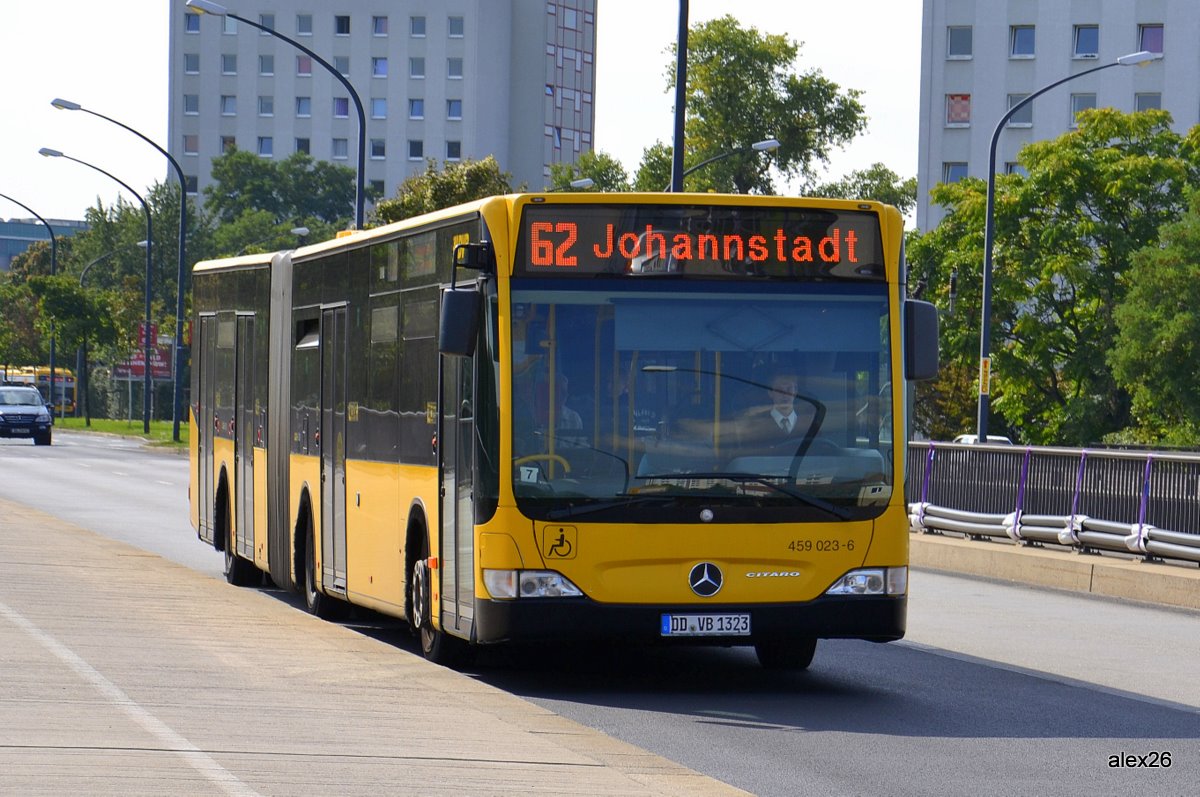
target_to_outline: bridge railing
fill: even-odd
[[[958,532],[973,538],[1005,538],[1024,545],[1061,545],[1085,552],[1118,552],[1150,559],[1173,559],[1200,563],[1200,456],[1182,453],[961,444],[915,441],[909,443],[906,493],[912,530],[929,533]]]

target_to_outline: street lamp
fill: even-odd
[[[172,441],[180,442],[181,389],[183,330],[183,318],[186,274],[185,264],[186,210],[187,201],[185,176],[179,163],[161,146],[140,132],[121,122],[65,99],[57,98],[50,103],[56,108],[64,110],[79,110],[110,122],[134,134],[152,146],[168,159],[175,171],[180,187],[180,204],[177,255],[177,278],[173,381],[172,422]]]
[[[248,249],[264,242],[278,237],[280,233],[273,233],[273,234],[260,239],[245,245],[237,252],[235,256],[239,256],[246,253]],[[289,233],[294,236],[302,240],[310,233],[309,228],[302,226],[290,228]]]
[[[1014,105],[1000,118],[992,134],[990,145],[986,202],[980,347],[979,392],[977,416],[977,440],[981,443],[987,443],[988,414],[990,407],[990,335],[992,288],[992,270],[994,235],[994,207],[997,152],[999,137],[1007,122],[1015,113],[1041,95],[1062,84],[1074,79],[1116,66],[1136,66],[1162,59],[1162,53],[1140,51],[1119,57],[1114,61],[1073,74],[1051,83],[1030,94]]]
[[[365,189],[365,130],[366,118],[363,104],[357,92],[347,78],[334,67],[306,46],[268,27],[228,11],[224,6],[210,0],[187,0],[185,6],[195,13],[227,17],[249,25],[290,44],[311,57],[339,81],[349,92],[356,108],[358,119],[358,147],[355,206],[355,229],[362,230],[364,223]]]
[[[150,430],[151,378],[152,347],[151,334],[152,224],[151,214],[148,204],[133,188],[110,173],[92,164],[49,148],[41,148],[38,153],[47,157],[61,157],[88,167],[108,177],[119,184],[132,194],[141,203],[146,219],[146,232],[145,298],[144,341],[143,418],[143,432],[148,435]]]
[[[51,246],[51,276],[56,275],[57,263],[57,242],[54,230],[46,220],[26,205],[7,195],[0,193],[0,197],[8,200],[19,206],[37,218],[46,228],[50,236]],[[55,391],[56,345],[56,336],[54,332],[54,323],[52,318],[51,323],[51,336],[49,358],[49,378],[48,397],[52,414],[56,402]],[[63,410],[60,402],[60,418],[63,417]]]
[[[595,181],[589,177],[573,180],[565,187],[553,187],[546,189],[546,193],[566,190],[585,190],[594,186]]]
[[[683,171],[679,184],[682,191],[682,179],[702,168],[714,162],[739,154],[750,152],[770,152],[778,149],[781,145],[777,139],[769,138],[754,143],[749,146],[726,151],[705,160]],[[673,185],[667,185],[662,191],[673,191]]]

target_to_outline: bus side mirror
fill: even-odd
[[[481,310],[480,294],[473,288],[468,290],[448,289],[443,292],[439,328],[439,350],[443,355],[468,357],[473,354],[478,333]]]
[[[937,377],[939,370],[939,326],[937,310],[932,303],[916,300],[905,300],[903,304],[903,334],[905,378],[912,381],[930,380]]]

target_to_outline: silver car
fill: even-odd
[[[36,445],[51,445],[53,418],[39,391],[32,387],[12,385],[0,385],[0,437],[17,438],[32,438]]]

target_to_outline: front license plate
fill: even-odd
[[[16,434],[28,434],[30,431],[30,429],[26,427],[18,427],[12,429],[12,432]]]
[[[661,614],[661,636],[668,637],[713,636],[748,636],[751,632],[750,614]]]

